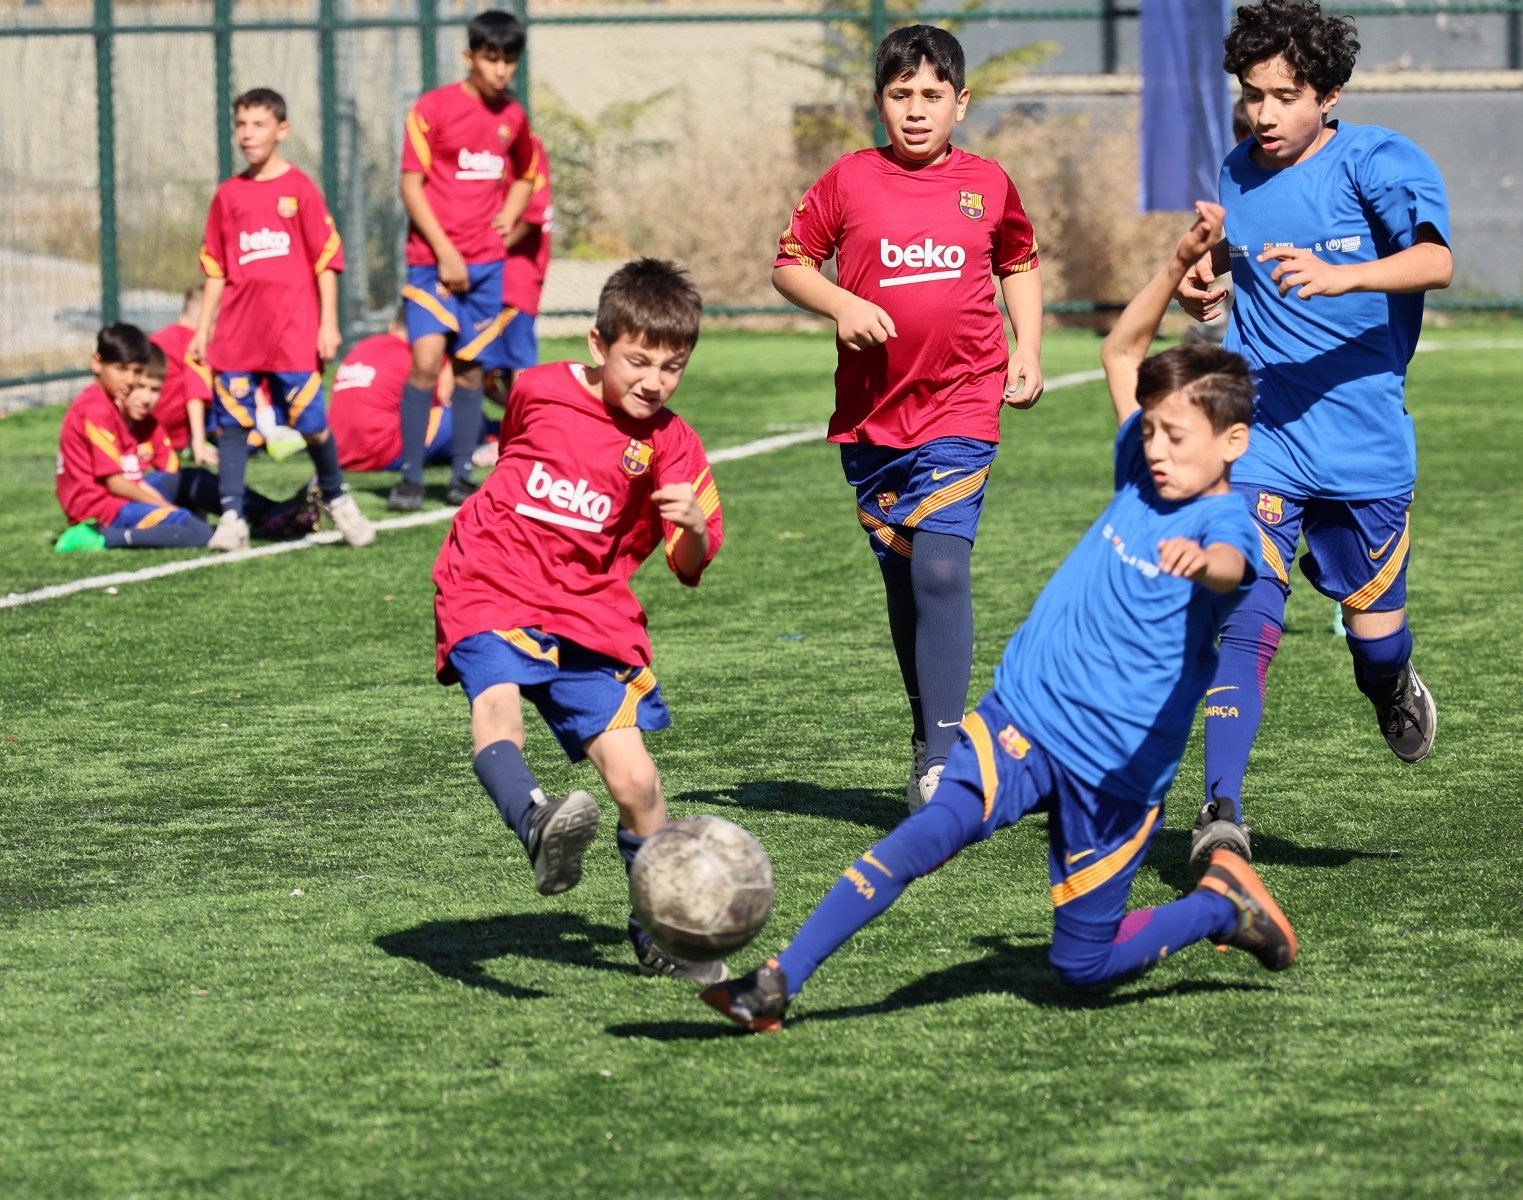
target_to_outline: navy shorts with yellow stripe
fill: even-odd
[[[200,519],[187,509],[172,505],[162,505],[137,501],[127,501],[110,522],[110,527],[124,529],[147,529],[162,526],[173,526],[200,523]]]
[[[461,293],[452,292],[440,282],[436,265],[413,265],[408,268],[408,283],[402,288],[409,343],[430,335],[444,335],[451,358],[490,368],[498,365],[496,344],[518,310],[504,307],[502,300],[503,263],[497,262],[467,265],[469,289]]]
[[[914,532],[923,531],[959,536],[973,543],[980,516],[989,469],[998,447],[994,443],[959,437],[937,438],[921,446],[904,449],[857,443],[841,444],[842,471],[856,493],[858,517],[878,558],[885,560],[910,558]]]
[[[1126,911],[1132,881],[1162,821],[1163,810],[1106,795],[1082,781],[1021,731],[1018,722],[990,691],[966,717],[931,804],[961,802],[970,794],[983,804],[983,825],[975,842],[1033,812],[1048,813],[1049,865],[1055,927],[1078,938],[1105,943],[1114,939]]]
[[[666,728],[672,722],[653,672],[647,667],[630,666],[534,628],[486,631],[463,639],[450,651],[449,664],[458,676],[462,688],[472,702],[489,687],[506,683],[518,684],[522,695],[536,707],[573,763],[585,758],[584,744],[601,733],[632,726],[646,732]]]
[[[1406,605],[1406,574],[1409,556],[1411,491],[1388,499],[1342,500],[1286,496],[1250,483],[1233,484],[1233,490],[1244,496],[1254,514],[1260,532],[1265,578],[1274,578],[1289,591],[1288,564],[1294,560],[1299,536],[1305,539],[1307,552],[1300,560],[1301,571],[1316,590],[1357,611],[1394,611]]]
[[[271,405],[284,419],[284,423],[304,435],[320,433],[327,428],[321,371],[298,371],[293,372],[248,372],[218,373],[214,380],[215,408],[218,429],[240,427],[251,433],[255,428],[256,394],[261,381],[266,385]]]

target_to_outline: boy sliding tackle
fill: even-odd
[[[1049,869],[1055,916],[1050,959],[1064,982],[1078,986],[1114,983],[1137,974],[1184,947],[1203,939],[1247,950],[1273,971],[1290,966],[1297,952],[1294,932],[1245,859],[1220,850],[1194,892],[1166,906],[1125,912],[1130,885],[1162,820],[1162,802],[1176,772],[1200,701],[1214,669],[1216,631],[1255,578],[1257,539],[1249,514],[1227,485],[1230,466],[1246,449],[1253,389],[1243,360],[1214,346],[1180,346],[1147,360],[1147,350],[1177,282],[1219,233],[1222,209],[1201,202],[1197,219],[1166,263],[1124,311],[1101,353],[1120,428],[1115,444],[1116,495],[1048,583],[1006,649],[991,690],[965,719],[934,796],[848,869],[784,951],[741,979],[706,988],[703,1001],[750,1030],[776,1032],[790,1002],[824,959],[895,900],[910,882],[1033,810],[1049,814]]]

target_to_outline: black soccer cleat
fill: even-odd
[[[1432,697],[1409,660],[1403,667],[1392,692],[1385,696],[1371,696],[1382,733],[1393,752],[1405,762],[1416,763],[1427,756],[1435,740],[1438,722],[1438,711]]]
[[[416,512],[421,510],[426,493],[425,485],[420,482],[402,480],[391,489],[387,502],[387,510],[395,512]]]
[[[445,502],[448,506],[457,507],[464,504],[467,499],[479,490],[479,485],[467,477],[453,479],[448,486],[445,496]]]
[[[1212,800],[1201,808],[1191,832],[1191,846],[1189,865],[1192,875],[1198,880],[1203,877],[1209,866],[1212,853],[1218,849],[1227,850],[1251,862],[1252,858],[1249,826],[1218,815],[1229,801]]]
[[[722,983],[728,979],[728,968],[723,961],[697,961],[685,959],[670,953],[656,944],[644,930],[632,925],[630,932],[630,939],[636,955],[639,973],[648,976],[664,976],[708,986]]]
[[[1220,849],[1211,855],[1209,866],[1198,887],[1216,892],[1230,901],[1237,910],[1237,927],[1217,944],[1221,948],[1238,948],[1253,954],[1265,968],[1275,971],[1286,969],[1295,961],[1298,947],[1294,930],[1249,863],[1233,852]]]
[[[769,958],[764,964],[739,979],[709,987],[699,994],[702,1001],[735,1023],[753,1032],[774,1033],[782,1030],[784,1016],[789,1005],[786,976],[774,958]]]
[[[573,889],[581,880],[582,858],[596,835],[600,815],[596,801],[585,791],[578,790],[570,793],[564,800],[536,802],[529,818],[529,833],[525,843],[533,868],[537,890],[543,895],[554,895]]]

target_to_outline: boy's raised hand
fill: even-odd
[[[842,298],[834,315],[839,340],[852,350],[856,351],[883,344],[889,339],[898,337],[893,320],[886,311],[877,305],[842,289]]]
[[[1225,214],[1223,206],[1203,201],[1196,201],[1196,220],[1181,238],[1176,248],[1176,256],[1191,264],[1175,293],[1176,300],[1189,315],[1200,321],[1210,320],[1218,315],[1220,304],[1225,295],[1225,289],[1212,289],[1217,277],[1212,262],[1212,250],[1221,237]]]

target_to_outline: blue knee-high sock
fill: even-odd
[[[944,763],[956,740],[965,711],[973,650],[973,623],[970,564],[972,543],[959,536],[921,532],[914,535],[911,565],[916,615],[915,660],[926,733],[926,766]]]
[[[1283,633],[1286,592],[1278,581],[1259,578],[1222,630],[1218,672],[1205,698],[1205,804],[1216,804],[1218,818],[1242,821],[1242,790],[1250,752],[1262,720],[1267,672]]]
[[[323,500],[330,502],[345,492],[343,475],[340,466],[335,438],[330,431],[329,436],[320,443],[307,442],[307,451],[314,468]]]
[[[889,628],[912,716],[912,738],[923,742],[926,737],[924,714],[916,672],[915,657],[916,610],[910,562],[896,557],[879,561],[884,584]]]
[[[401,475],[405,481],[422,484],[426,454],[427,428],[433,400],[432,391],[418,387],[409,382],[404,387],[401,406],[401,430],[403,443]]]
[[[180,524],[162,524],[146,528],[128,528],[106,527],[102,530],[106,548],[194,548],[207,546],[213,532],[211,525],[193,516]]]
[[[219,464],[219,493],[220,507],[223,514],[242,518],[248,456],[248,431],[240,426],[235,425],[221,429],[218,442]]]
[[[487,746],[475,756],[474,766],[477,777],[509,827],[526,843],[529,831],[529,817],[536,803],[535,794],[543,795],[536,780],[525,764],[520,748],[509,740],[501,740]]]
[[[470,388],[457,386],[451,397],[453,432],[452,463],[452,480],[469,480],[472,470],[472,457],[481,435],[483,403],[483,391],[480,387]]]
[[[1168,905],[1127,912],[1113,941],[1099,944],[1055,928],[1049,959],[1064,983],[1081,987],[1121,982],[1136,975],[1190,944],[1207,938],[1224,936],[1236,927],[1237,915],[1234,905],[1221,894],[1200,889]]]
[[[1362,693],[1373,698],[1384,698],[1392,693],[1402,670],[1411,658],[1413,647],[1413,638],[1405,620],[1399,629],[1385,636],[1373,638],[1358,637],[1350,632],[1346,633],[1346,641],[1352,656],[1356,683]]]
[[[634,834],[620,825],[616,832],[616,847],[624,863],[627,874],[632,871],[634,859],[647,839]],[[643,931],[642,926],[631,911],[627,921],[628,931],[632,939]]]
[[[983,817],[981,805],[969,796],[945,797],[939,795],[915,812],[851,865],[834,885],[777,959],[786,978],[791,999],[825,959],[895,901],[910,882],[932,871],[979,837]]]

